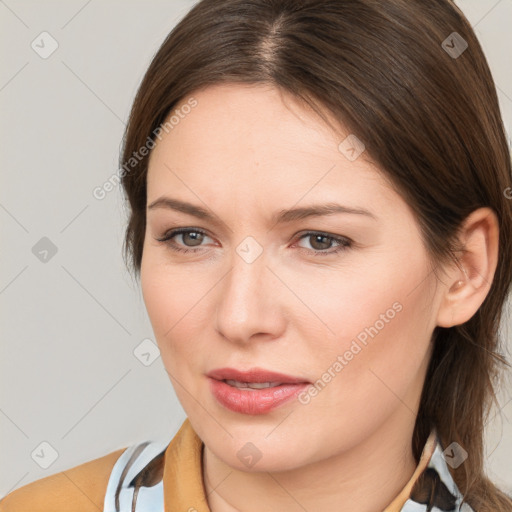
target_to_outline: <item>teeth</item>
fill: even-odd
[[[230,385],[238,388],[251,389],[262,389],[271,387],[275,387],[281,384],[280,382],[253,383],[240,382],[235,380],[225,380],[226,383]]]

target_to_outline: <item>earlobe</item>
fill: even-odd
[[[441,327],[450,327],[461,324],[469,320],[476,312],[484,301],[490,289],[497,266],[499,229],[496,214],[489,208],[480,208],[468,216],[460,232],[460,240],[464,248],[457,264],[446,271],[447,280],[438,312],[437,325]]]
[[[466,316],[462,313],[467,310],[468,305],[467,300],[471,287],[467,278],[464,274],[467,274],[463,266],[460,272],[465,276],[461,279],[457,279],[457,276],[451,278],[450,282],[452,283],[448,290],[445,289],[441,304],[438,312],[437,325],[441,327],[451,327],[465,322],[468,318],[460,320]],[[461,312],[461,307],[465,309]]]
[[[460,289],[465,283],[465,281],[461,280],[459,280],[451,286],[450,291],[452,293]]]

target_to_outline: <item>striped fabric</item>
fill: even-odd
[[[436,434],[436,441],[435,448],[427,467],[419,476],[413,487],[409,498],[402,507],[400,512],[475,512],[467,503],[461,503],[463,498],[449,471],[445,457],[439,439]]]
[[[117,461],[112,470],[107,486],[104,504],[104,512],[164,512],[163,475],[164,456],[168,443],[156,441],[148,441],[131,446],[125,450]]]

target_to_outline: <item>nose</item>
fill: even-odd
[[[249,262],[245,260],[238,254],[234,254],[232,267],[225,276],[217,292],[218,302],[216,310],[216,329],[225,339],[238,344],[245,344],[258,338],[271,340],[281,336],[285,328],[286,317],[284,310],[282,283],[267,265],[264,251],[255,261]]]

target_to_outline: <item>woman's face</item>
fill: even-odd
[[[161,205],[148,208],[141,274],[143,296],[165,367],[190,422],[211,452],[231,467],[250,469],[245,453],[260,459],[254,469],[278,471],[294,468],[349,451],[372,437],[411,435],[430,353],[430,341],[441,297],[411,210],[366,157],[347,132],[340,137],[311,112],[269,86],[227,84],[208,87],[194,94],[197,105],[181,110],[173,129],[163,135],[153,150],[148,171],[147,206],[164,197],[206,210],[211,218]],[[287,388],[298,391],[276,407],[264,409],[265,396],[251,410],[233,410],[216,398],[208,372],[227,367],[242,370],[257,368],[289,375],[311,384]],[[328,215],[287,215],[277,223],[277,216],[290,209],[321,207],[336,204],[359,212],[339,212]],[[263,391],[237,390],[217,382],[216,387],[228,388],[228,400]],[[189,229],[165,242],[157,241],[176,228]]]

